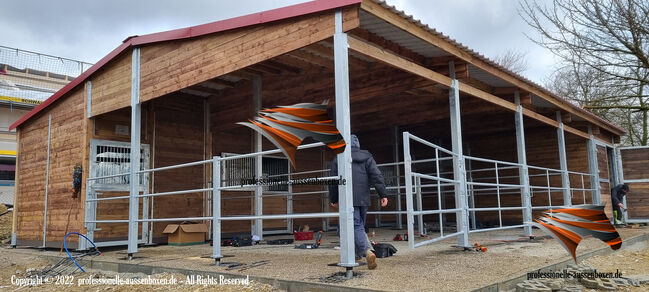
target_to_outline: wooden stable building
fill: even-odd
[[[139,237],[138,243],[165,243],[167,237],[161,232],[169,222],[152,218],[203,218],[213,216],[213,167],[205,164],[137,173],[131,165],[147,170],[276,148],[249,128],[236,124],[254,117],[259,109],[303,103],[321,103],[326,100],[344,138],[357,133],[362,147],[373,153],[393,191],[389,206],[367,218],[370,225],[402,227],[412,203],[405,194],[404,163],[437,158],[436,162],[408,165],[409,172],[438,173],[434,188],[418,177],[418,188],[428,188],[415,204],[419,210],[462,208],[468,212],[419,214],[420,222],[437,222],[438,227],[455,222],[472,230],[518,226],[549,206],[608,203],[610,186],[620,181],[615,145],[625,131],[497,64],[379,0],[320,0],[188,28],[127,38],[120,46],[15,124],[19,135],[13,245],[58,247],[67,230],[91,235],[95,242],[124,246],[131,237]],[[321,186],[282,186],[221,191],[220,216],[288,214],[330,212],[326,193]],[[219,186],[234,186],[240,178],[293,174],[292,178],[310,177],[319,170],[322,177],[335,155],[326,147],[297,150],[296,170],[279,154],[222,163]],[[224,234],[240,233],[257,234],[288,233],[302,225],[327,229],[338,219],[306,218],[258,219],[222,222],[219,227]],[[649,196],[648,183],[638,183],[629,213],[638,218],[649,218],[649,205],[640,203]],[[454,153],[442,161],[439,149],[414,143],[404,152],[404,132]],[[73,169],[77,164],[83,168],[81,193],[75,197],[72,191]],[[138,194],[158,194],[146,197],[132,197]],[[196,191],[171,195],[178,190]],[[649,156],[635,154],[641,161]],[[439,184],[448,180],[462,183]]]

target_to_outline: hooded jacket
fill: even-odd
[[[356,136],[352,134],[351,139],[352,165],[353,202],[353,206],[370,206],[370,187],[373,186],[377,192],[380,198],[386,197],[387,193],[383,176],[377,166],[372,154],[365,150],[360,150],[360,144]],[[329,185],[329,195],[331,203],[337,203],[339,195],[338,190],[338,185]],[[337,165],[337,159],[335,157],[331,167],[330,176],[338,176]]]

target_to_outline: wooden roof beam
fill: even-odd
[[[421,65],[424,65],[428,64],[428,59],[425,57],[415,52],[401,46],[380,36],[369,31],[359,27],[350,31],[349,34],[389,50],[408,59]]]
[[[350,37],[348,41],[350,49],[379,61],[413,74],[443,85],[446,87],[451,87],[451,79],[448,77],[405,59],[389,51],[383,50],[356,38]],[[511,111],[517,111],[517,106],[513,103],[505,100],[489,93],[476,88],[463,82],[459,82],[459,91],[478,98],[493,104],[495,104]],[[537,120],[554,127],[558,127],[558,122],[528,109],[524,109],[523,112],[524,115]],[[574,133],[581,136],[589,137],[589,135],[576,129],[565,126],[564,130]]]
[[[607,130],[618,135],[624,134],[624,130],[617,127],[600,119],[594,115],[575,106],[552,95],[547,91],[502,70],[476,57],[440,36],[436,35],[414,23],[406,20],[401,16],[394,13],[380,4],[370,0],[366,0],[361,2],[361,9],[391,24],[432,45],[485,71],[490,74],[500,78],[522,89],[530,92],[552,103],[563,110],[572,112],[576,115],[594,124],[602,126]]]

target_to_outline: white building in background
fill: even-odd
[[[9,205],[13,204],[16,152],[17,148],[15,130],[9,131],[10,125],[48,98],[92,65],[88,63],[12,48],[0,46],[0,202]]]

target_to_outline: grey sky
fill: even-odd
[[[24,49],[94,63],[120,44],[127,36],[144,34],[200,24],[307,1],[293,0],[239,0],[233,1],[215,0],[174,1],[168,0],[150,1],[119,0],[105,1],[71,0],[65,1],[3,0],[0,12],[0,25],[3,29],[0,40],[0,45]],[[551,53],[528,40],[524,33],[534,33],[520,18],[516,11],[518,1],[510,0],[456,0],[452,1],[412,0],[391,0],[387,2],[488,57],[493,57],[507,49],[513,49],[528,52],[528,69],[523,75],[541,84],[544,77],[551,73],[555,60]]]

